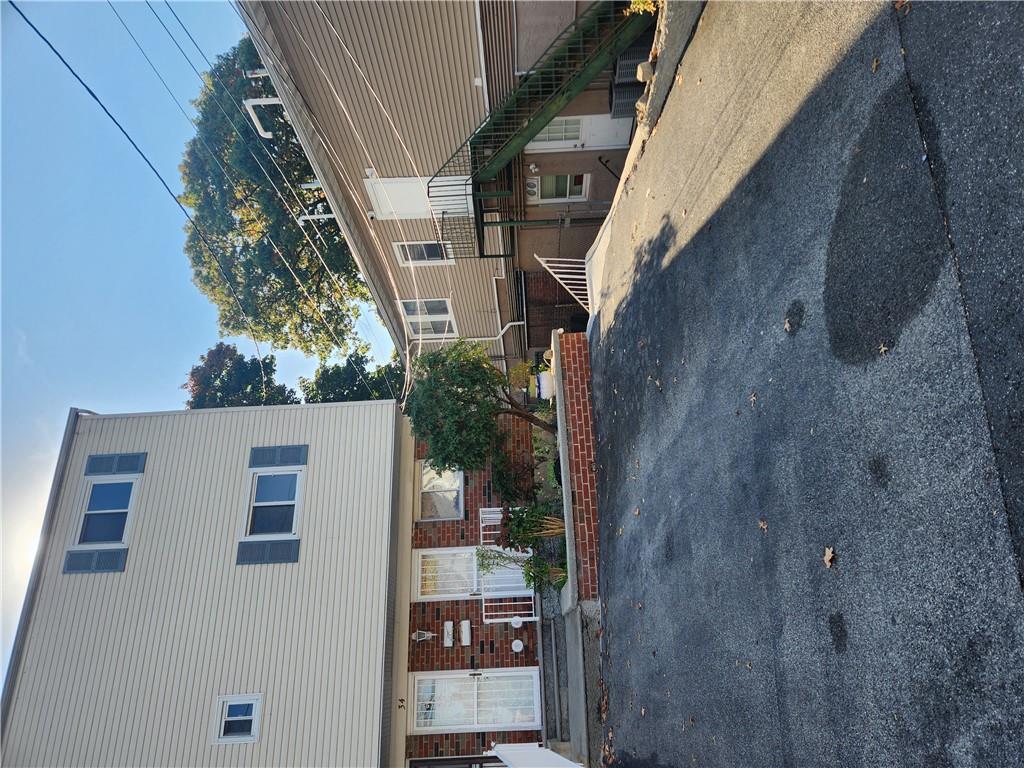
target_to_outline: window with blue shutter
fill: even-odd
[[[138,489],[139,477],[145,470],[147,454],[142,452],[91,455],[87,458],[84,475],[89,478],[84,508],[73,546],[65,555],[64,573],[109,573],[125,571],[128,550],[126,537],[129,519]]]
[[[250,452],[251,485],[243,539],[238,544],[236,565],[245,565],[297,562],[299,553],[298,518],[301,502],[302,479],[307,461],[308,445],[253,447]]]

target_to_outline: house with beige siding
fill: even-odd
[[[219,766],[223,765],[446,766],[481,764],[496,744],[535,744],[542,740],[543,714],[536,601],[518,568],[479,573],[475,548],[493,545],[501,511],[487,472],[434,472],[419,459],[408,425],[393,401],[104,415],[73,409],[69,416],[3,696],[2,761],[5,766]],[[513,450],[529,451],[529,433],[523,428],[513,435]]]
[[[285,109],[324,191],[327,215],[338,220],[374,297],[382,319],[403,355],[462,336],[484,343],[497,363],[531,360],[549,346],[552,328],[582,329],[590,308],[584,260],[608,211],[631,138],[640,86],[635,67],[649,56],[652,16],[624,15],[625,3],[515,0],[340,3],[243,1],[238,5],[266,68],[251,74],[264,87],[269,76],[276,97],[251,99],[250,110],[259,127],[260,109]]]

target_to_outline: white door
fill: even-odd
[[[535,667],[492,670],[415,673],[413,679],[415,705],[410,714],[412,733],[455,732],[486,730],[533,730],[541,726],[539,669]]]
[[[472,210],[471,189],[466,176],[442,177],[440,183],[446,188],[433,198],[428,197],[429,177],[365,178],[364,183],[372,208],[372,217],[379,220],[412,219],[428,219],[445,213],[463,215]]]
[[[594,150],[620,148],[628,148],[633,124],[633,118],[613,118],[607,114],[555,117],[527,146],[524,152],[531,153],[558,152],[569,150]]]

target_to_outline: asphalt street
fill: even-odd
[[[616,210],[599,311],[591,337],[601,528],[602,673],[608,694],[605,740],[618,766],[1024,766],[1024,316],[1024,7],[1008,4],[932,5],[915,0],[911,5],[709,3],[680,66],[665,108]]]

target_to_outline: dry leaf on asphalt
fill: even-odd
[[[835,553],[833,547],[824,547],[824,554],[822,558],[826,568],[831,568],[834,562],[835,558]]]
[[[880,66],[880,60],[877,56],[872,60],[871,69],[872,74],[876,73]]]
[[[640,514],[640,508],[638,507],[636,507],[634,511],[634,516],[637,516],[637,518]]]
[[[758,524],[761,531],[767,532],[768,526],[766,519],[761,517]]]

